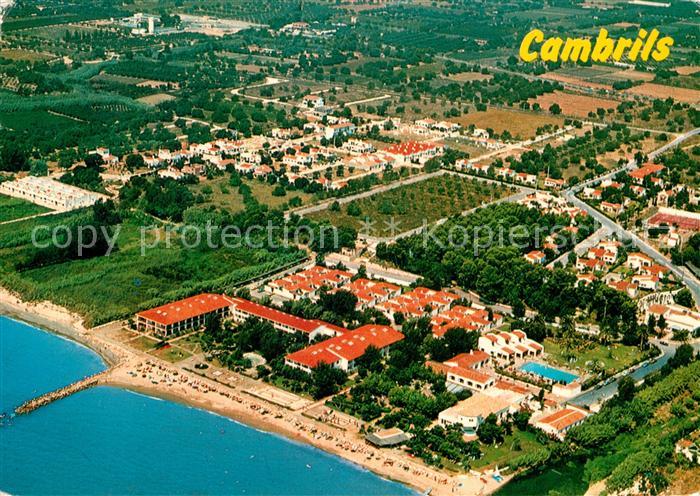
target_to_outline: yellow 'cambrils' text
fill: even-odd
[[[545,38],[543,31],[536,29],[529,32],[523,39],[520,46],[519,55],[524,62],[533,62],[539,60],[546,62],[586,62],[590,60],[594,62],[605,62],[611,58],[615,61],[619,61],[625,56],[627,60],[634,62],[638,60],[648,61],[649,57],[658,62],[667,58],[670,54],[670,48],[675,43],[671,36],[659,37],[660,33],[656,28],[648,32],[644,29],[640,29],[637,38],[633,40],[622,37],[616,40],[608,37],[608,31],[603,28],[595,39],[577,38],[568,38],[564,39],[557,37]]]

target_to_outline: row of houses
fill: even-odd
[[[390,353],[392,346],[404,339],[403,333],[390,326],[369,324],[351,331],[319,320],[304,319],[242,298],[216,294],[202,294],[138,313],[136,317],[137,328],[165,337],[190,329],[204,327],[212,317],[218,317],[240,323],[252,318],[267,322],[281,332],[305,334],[311,343],[320,337],[328,338],[285,356],[285,365],[309,373],[321,364],[326,364],[351,373],[369,347],[374,347],[384,356]],[[515,357],[523,358],[540,354],[543,348],[528,338],[524,332],[515,330],[511,332],[487,333],[479,338],[479,349],[460,354],[442,363],[430,362],[426,364],[436,372],[444,375],[448,390],[455,391],[466,389],[473,392],[471,397],[440,413],[438,421],[443,425],[460,424],[467,434],[474,433],[491,413],[500,419],[525,407],[531,408],[536,388],[501,377],[493,370],[493,361],[511,361]],[[583,416],[571,412],[572,406],[562,410],[539,418],[534,425],[553,436],[562,437],[574,425],[578,425],[587,414],[581,410]],[[314,269],[306,277],[318,277],[334,285],[348,275],[342,271]],[[441,305],[450,299],[442,293],[420,288],[416,296]],[[373,281],[359,279],[353,282],[355,291],[363,291]],[[470,313],[458,308],[455,318],[476,315],[484,317],[483,312]],[[548,409],[552,402],[547,401]]]
[[[66,211],[90,206],[96,203],[108,199],[105,195],[86,190],[45,177],[26,176],[26,177],[0,183],[0,193],[27,201],[53,210]]]

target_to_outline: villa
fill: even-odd
[[[320,288],[333,289],[339,288],[343,284],[350,281],[352,274],[348,272],[335,269],[330,269],[320,266],[314,266],[305,270],[281,278],[268,283],[266,287],[266,292],[273,296],[278,296],[287,300],[298,300],[306,298],[314,300],[318,298]]]
[[[569,405],[559,411],[546,415],[538,420],[532,422],[535,427],[556,438],[563,440],[569,430],[574,427],[581,424],[590,414],[584,409]]]
[[[310,342],[318,336],[327,336],[331,337],[346,333],[346,329],[323,321],[306,319],[299,317],[268,307],[253,302],[242,298],[231,298],[231,316],[234,322],[241,323],[251,318],[255,318],[270,323],[274,328],[283,332],[292,333],[300,332],[307,335]]]
[[[509,363],[517,359],[522,359],[526,357],[535,357],[541,355],[543,351],[542,345],[528,338],[525,332],[518,330],[514,330],[509,332],[490,333],[480,336],[478,342],[478,348],[499,361],[505,363]]]
[[[384,355],[388,354],[390,346],[402,340],[404,336],[398,331],[388,326],[376,325],[366,325],[352,331],[348,331],[341,335],[331,338],[285,356],[285,365],[310,373],[322,362],[347,372],[354,370],[357,365],[357,360],[364,355],[369,346],[374,346]]]

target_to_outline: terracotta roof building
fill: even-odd
[[[534,422],[534,426],[555,437],[563,439],[568,431],[572,428],[582,423],[589,415],[587,411],[573,406],[568,406],[563,409],[546,416]]]
[[[375,325],[367,325],[315,344],[285,356],[285,364],[291,367],[297,368],[309,373],[322,362],[348,372],[356,368],[356,360],[362,356],[370,345],[380,350],[384,356],[388,353],[390,346],[400,341],[404,338],[403,334],[389,326]]]
[[[231,315],[234,321],[239,323],[251,318],[256,318],[270,323],[274,328],[283,332],[292,333],[300,332],[307,335],[310,341],[319,335],[330,336],[335,336],[348,332],[344,328],[319,320],[310,320],[299,317],[240,298],[231,298]]]
[[[205,293],[140,312],[136,314],[136,325],[139,330],[153,333],[163,337],[169,336],[186,330],[200,328],[205,324],[207,318],[213,315],[219,315],[223,317],[228,317],[234,300],[224,295]]]

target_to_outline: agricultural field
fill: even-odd
[[[453,81],[464,83],[463,82],[479,81],[488,80],[494,77],[490,74],[484,74],[477,72],[462,72],[460,73],[451,74],[448,76],[446,76],[446,79]]]
[[[32,62],[52,59],[56,56],[49,53],[26,50],[9,48],[0,49],[0,59],[6,59],[16,61],[28,61]]]
[[[362,232],[368,221],[371,226],[370,235],[380,237],[394,235],[455,215],[514,193],[515,189],[496,183],[487,183],[466,176],[445,174],[444,175],[393,189],[340,205],[338,209],[331,208],[310,214],[309,218],[319,221],[328,221],[337,226],[350,227]]]
[[[542,109],[547,110],[554,104],[558,104],[561,109],[562,114],[582,118],[587,117],[589,112],[594,112],[599,108],[607,110],[616,108],[619,102],[613,100],[577,94],[555,91],[557,92],[541,95],[535,99],[528,100],[531,104],[535,103],[539,104]]]
[[[23,218],[51,211],[49,209],[21,199],[15,198],[0,194],[0,223]]]
[[[700,90],[663,85],[652,83],[646,83],[631,88],[625,91],[633,95],[639,95],[654,98],[664,99],[670,97],[677,101],[686,103],[695,104],[700,103]]]
[[[500,134],[507,130],[515,137],[520,137],[524,139],[535,137],[537,129],[546,126],[554,126],[563,127],[564,123],[563,118],[542,113],[521,112],[494,108],[490,108],[483,112],[471,112],[456,118],[449,119],[450,121],[458,123],[466,128],[472,125],[479,128],[486,129],[490,129]]]
[[[245,210],[244,197],[238,192],[238,188],[230,185],[227,177],[220,177],[210,180],[205,180],[190,188],[197,195],[203,195],[204,199],[203,205],[226,209],[233,214]],[[243,183],[250,187],[253,197],[259,202],[273,209],[284,208],[292,198],[299,198],[304,206],[313,203],[314,196],[300,191],[291,192],[287,191],[284,196],[278,196],[272,195],[275,187],[265,182],[255,179],[249,180],[244,178]]]
[[[174,300],[194,291],[221,290],[299,258],[296,250],[269,251],[265,249],[252,250],[244,248],[218,249],[188,249],[177,234],[173,232],[169,248],[165,241],[165,231],[161,228],[151,231],[145,231],[137,220],[127,220],[120,224],[116,247],[110,255],[84,259],[71,260],[18,271],[16,267],[32,253],[31,234],[35,226],[45,226],[49,229],[67,222],[80,222],[86,214],[78,212],[0,225],[0,265],[2,269],[1,284],[18,292],[28,299],[48,299],[84,316],[90,324],[102,323],[132,315],[136,311]]]

